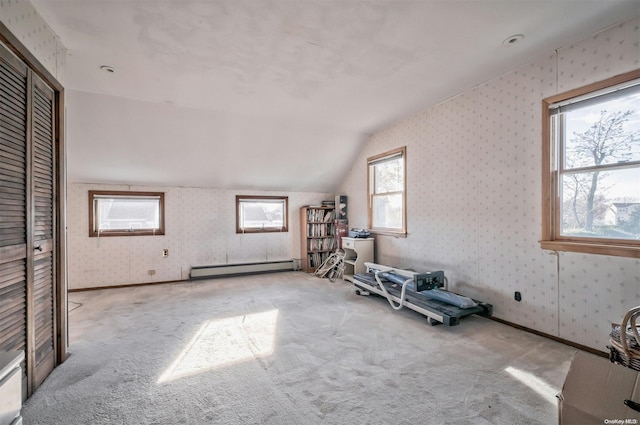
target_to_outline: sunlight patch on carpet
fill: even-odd
[[[203,324],[179,355],[160,377],[156,383],[166,383],[177,379],[195,375],[252,359],[271,355],[274,350],[274,343],[279,311],[275,309],[269,311],[207,321]]]
[[[543,380],[528,372],[510,366],[504,369],[507,372],[515,378],[533,390],[549,402],[554,404],[557,402],[556,397],[557,390],[556,390]]]

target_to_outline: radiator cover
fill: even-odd
[[[225,277],[275,272],[290,271],[295,270],[294,265],[294,260],[288,260],[284,261],[263,262],[249,263],[232,264],[201,266],[193,266],[190,271],[189,279],[204,279],[220,277]]]

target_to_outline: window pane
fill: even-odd
[[[376,164],[372,166],[374,171],[374,193],[381,193],[403,191],[403,180],[404,176],[403,169],[403,161],[401,157],[396,159]]]
[[[575,173],[567,173],[562,176],[561,235],[566,236],[572,236],[640,240],[640,168],[634,168],[603,172]]]
[[[268,228],[283,228],[285,221],[285,210],[283,201],[273,202],[259,202],[261,201],[251,202],[244,201],[240,203],[241,211],[241,227],[246,229],[251,228],[257,229]]]
[[[159,199],[132,199],[110,198],[98,198],[96,211],[98,220],[98,230],[145,230],[158,229],[160,226],[160,203]]]
[[[640,93],[634,93],[627,96],[620,97],[594,104],[589,104],[585,107],[572,109],[564,114],[565,131],[563,136],[565,145],[565,169],[601,165],[640,160]]]
[[[403,194],[390,194],[388,195],[374,195],[372,198],[372,220],[373,228],[402,229],[403,215]]]

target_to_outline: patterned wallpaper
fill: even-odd
[[[64,73],[66,57],[66,50],[59,38],[52,30],[28,0],[0,0],[0,19],[10,30],[48,70],[60,83],[64,85]]]
[[[83,184],[68,184],[68,272],[70,289],[187,279],[191,266],[251,262],[300,259],[300,231],[299,208],[304,205],[317,204],[326,199],[334,199],[332,194],[320,193],[239,191],[205,188],[130,186]],[[162,236],[88,238],[88,190],[165,191],[165,220],[166,234]],[[254,234],[240,235],[235,233],[235,194],[256,195],[285,195],[289,197],[289,233]],[[162,258],[162,249],[169,249],[169,257]],[[150,275],[148,270],[154,270],[156,274]]]
[[[406,144],[408,160],[408,238],[378,237],[376,241],[376,261],[419,270],[445,269],[453,290],[494,303],[496,317],[605,351],[610,322],[618,322],[626,310],[640,303],[640,260],[582,254],[553,253],[541,250],[537,242],[540,234],[540,102],[542,98],[640,67],[640,20],[635,18],[499,77],[400,122],[374,135],[356,160],[340,191],[349,196],[350,227],[366,227],[366,157]],[[195,188],[160,188],[71,184],[68,191],[69,231],[69,288],[78,288],[187,278],[191,265],[299,258],[299,207],[333,196],[319,193],[290,193],[290,232],[284,234],[236,235],[234,225],[235,191]],[[87,238],[87,193],[88,189],[165,190],[167,207],[167,235],[162,237]],[[66,49],[28,0],[0,0],[0,19],[63,85]],[[523,300],[519,304],[512,299],[514,290],[522,292]],[[169,258],[160,257],[164,247],[170,250]]]
[[[618,25],[605,31],[599,33],[582,42],[567,47],[558,51],[558,92],[562,92],[629,71],[640,68],[640,56],[638,52],[640,48],[640,25],[637,18]]]
[[[628,309],[640,304],[640,260],[635,259],[544,251],[539,247],[541,207],[541,100],[546,97],[640,67],[640,20],[635,18],[494,79],[400,122],[374,135],[355,162],[340,190],[350,198],[349,213],[350,226],[366,227],[366,157],[407,145],[408,238],[376,237],[377,262],[423,270],[442,269],[447,273],[452,290],[493,303],[496,317],[606,352],[611,321],[617,323]],[[522,292],[522,302],[514,301],[514,291]]]

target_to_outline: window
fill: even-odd
[[[377,234],[406,235],[406,146],[367,159],[368,169],[368,178],[369,228]]]
[[[286,232],[288,231],[288,197],[276,196],[242,196],[238,195],[236,198],[236,233]]]
[[[640,70],[612,78],[608,80],[543,100],[543,157],[545,170],[543,177],[543,239],[541,246],[547,249],[633,257],[640,258]]]
[[[164,220],[164,193],[160,192],[98,191],[89,191],[89,237],[161,235],[165,235]]]

